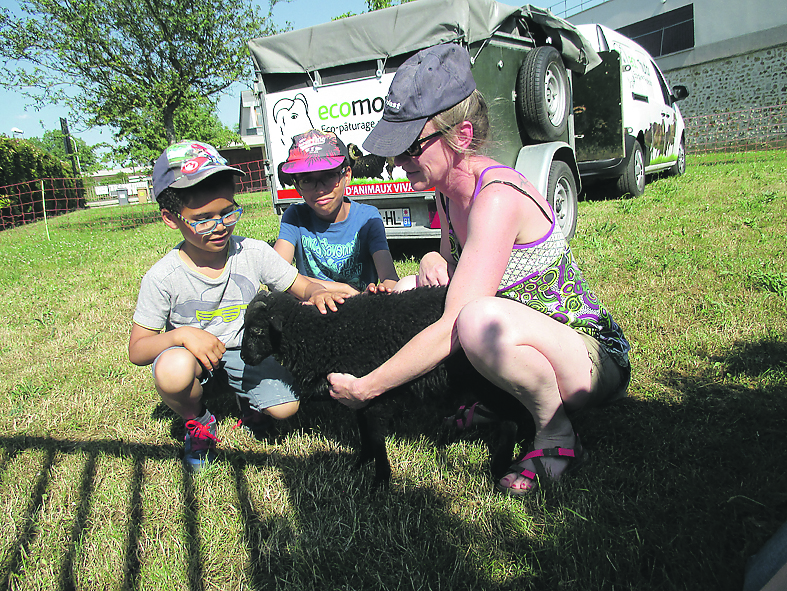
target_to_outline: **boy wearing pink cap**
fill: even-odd
[[[352,295],[379,283],[389,289],[393,288],[398,278],[388,246],[381,216],[375,207],[352,201],[345,197],[345,190],[352,177],[346,145],[334,133],[311,130],[295,137],[287,159],[279,168],[279,179],[284,183],[293,185],[305,202],[290,206],[283,215],[278,239],[273,248],[287,261],[294,261],[299,272],[319,282],[329,291],[345,295]]]

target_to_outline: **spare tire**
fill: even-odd
[[[570,106],[568,76],[560,54],[553,46],[542,46],[534,49],[528,53],[519,69],[516,84],[516,108],[525,132],[532,140],[545,142],[559,140],[566,131]]]

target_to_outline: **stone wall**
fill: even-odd
[[[665,75],[671,85],[681,84],[687,86],[691,95],[679,104],[684,117],[704,116],[717,113],[746,110],[787,104],[787,43],[781,45],[759,50],[743,55],[729,57],[666,71]]]

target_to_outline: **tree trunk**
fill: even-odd
[[[175,108],[170,106],[164,107],[163,118],[164,129],[168,145],[175,143],[178,139],[175,132],[174,115]]]

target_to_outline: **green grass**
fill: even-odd
[[[0,233],[2,320],[0,330],[0,480],[0,589],[293,589],[543,589],[740,590],[745,563],[787,518],[787,167],[787,153],[779,150],[722,163],[689,157],[686,176],[651,181],[643,198],[582,201],[573,248],[586,277],[630,337],[633,374],[629,400],[588,412],[574,421],[593,460],[585,469],[527,500],[506,499],[493,493],[487,470],[490,428],[447,439],[428,427],[420,434],[412,428],[388,439],[394,478],[389,492],[370,493],[371,472],[352,470],[356,434],[351,413],[326,404],[307,405],[268,442],[258,442],[234,429],[234,402],[211,398],[210,409],[220,412],[220,463],[193,479],[181,470],[182,424],[158,401],[148,369],[135,367],[126,358],[127,337],[141,277],[179,238],[158,221],[154,206],[130,206],[77,212],[49,220],[49,237],[42,222]],[[265,195],[241,196],[246,212],[237,233],[274,240],[278,224]],[[400,273],[414,272],[420,251],[395,247]],[[406,417],[417,426],[429,424],[425,417]]]

